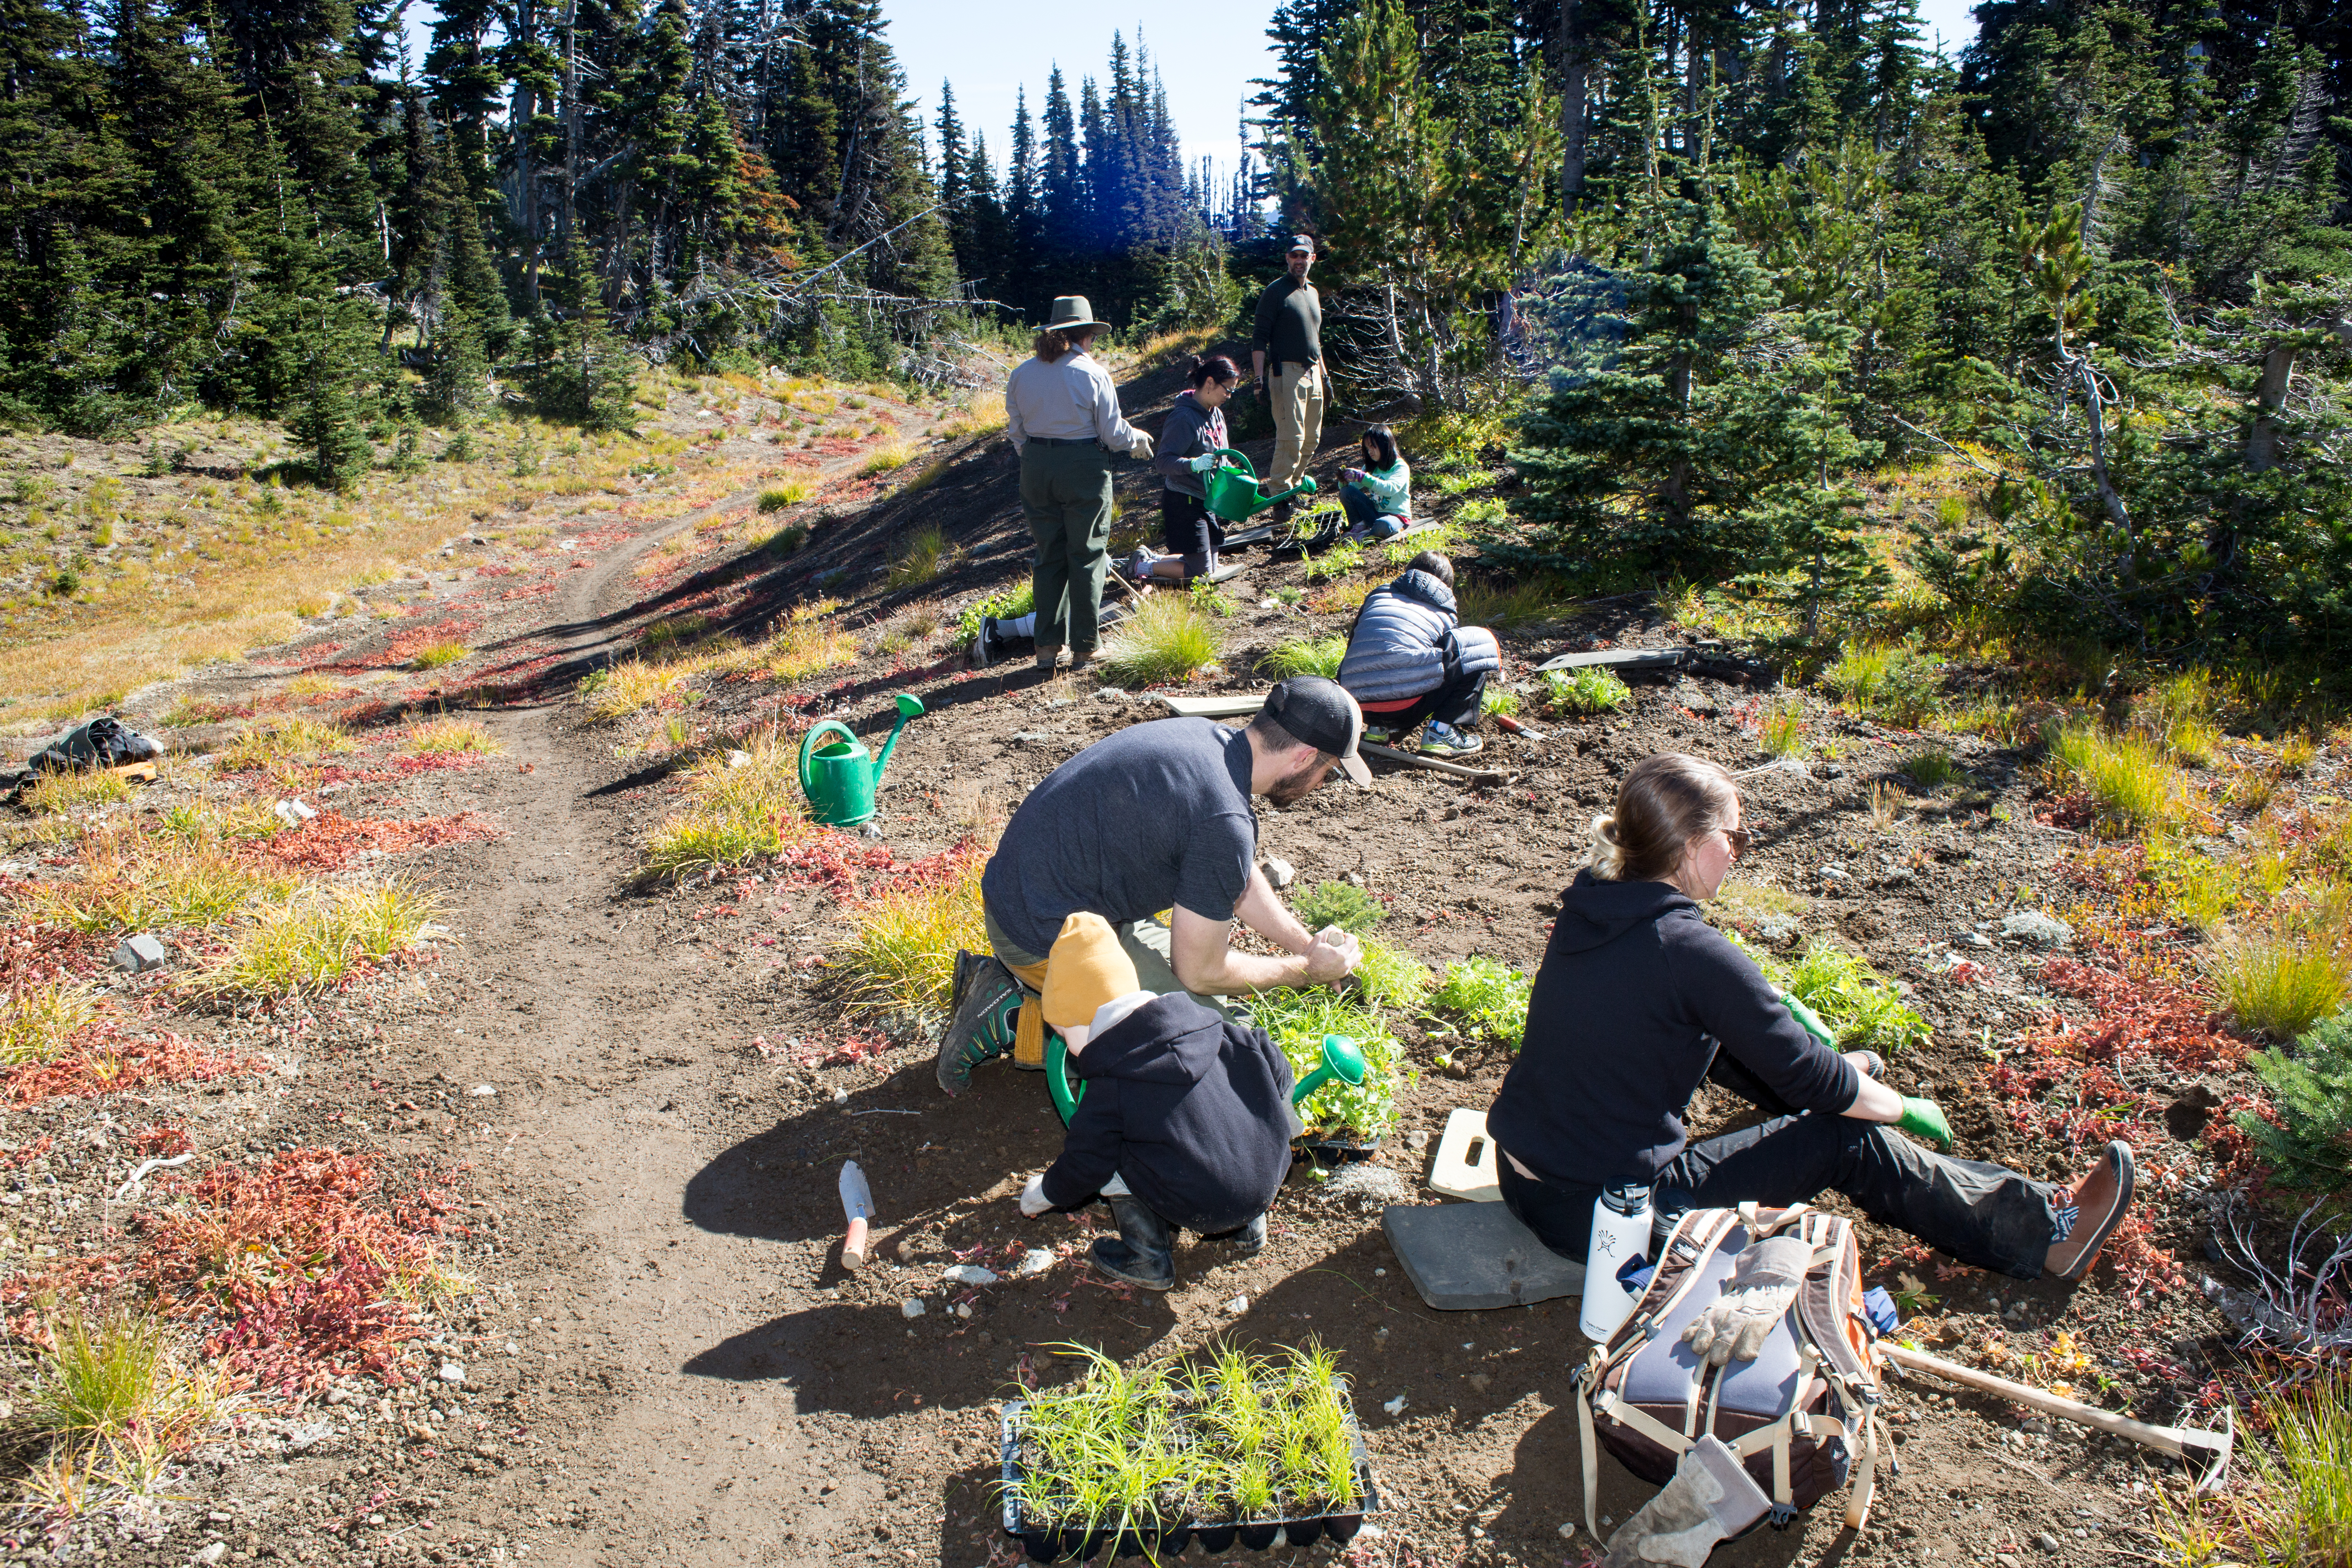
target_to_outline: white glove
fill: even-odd
[[[1129,456],[1139,461],[1150,461],[1154,456],[1155,449],[1151,437],[1138,431],[1133,444],[1129,450]]]
[[[1220,461],[1220,455],[1213,451],[1190,459],[1185,466],[1194,474],[1204,474],[1214,468]]]
[[[1767,1338],[1790,1309],[1811,1258],[1811,1246],[1797,1237],[1776,1237],[1743,1249],[1720,1295],[1694,1319],[1681,1337],[1702,1361],[1719,1367],[1732,1359],[1756,1361]]]
[[[1769,1500],[1749,1481],[1743,1489],[1745,1496],[1734,1497],[1696,1449],[1685,1455],[1670,1482],[1610,1538],[1603,1568],[1635,1568],[1641,1564],[1670,1564],[1676,1568],[1701,1568],[1717,1542],[1744,1529],[1769,1510]],[[1739,1460],[1727,1447],[1722,1447],[1717,1460],[1728,1471],[1737,1470]],[[1700,1442],[1719,1444],[1719,1440],[1708,1436]],[[1733,1477],[1735,1486],[1745,1478]]]
[[[1019,1196],[1019,1207],[1024,1217],[1033,1218],[1038,1217],[1050,1211],[1053,1206],[1045,1194],[1043,1187],[1043,1171],[1031,1175]]]

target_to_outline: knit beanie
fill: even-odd
[[[1090,1026],[1098,1008],[1110,1000],[1139,989],[1137,972],[1109,924],[1097,914],[1080,910],[1066,917],[1049,953],[1042,1000],[1045,1021],[1067,1037],[1071,1028]]]

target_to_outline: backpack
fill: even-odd
[[[1844,1523],[1858,1531],[1864,1527],[1874,1487],[1880,1398],[1877,1331],[1864,1308],[1856,1239],[1849,1221],[1801,1205],[1776,1210],[1748,1204],[1737,1209],[1696,1209],[1680,1216],[1663,1249],[1660,1263],[1628,1318],[1576,1374],[1586,1524],[1596,1541],[1597,1440],[1635,1475],[1662,1487],[1699,1437],[1711,1434],[1733,1447],[1746,1469],[1772,1500],[1770,1521],[1779,1529],[1849,1479],[1857,1456],[1864,1466],[1851,1495]],[[1803,1285],[1758,1360],[1707,1368],[1679,1336],[1702,1308],[1718,1294],[1738,1252],[1750,1243],[1784,1233],[1799,1236],[1815,1248]]]

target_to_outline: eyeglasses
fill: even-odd
[[[1743,857],[1751,846],[1754,837],[1752,831],[1745,828],[1726,828],[1722,830],[1735,859]]]

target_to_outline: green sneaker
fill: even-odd
[[[967,1089],[971,1068],[1013,1050],[1023,993],[1011,973],[992,956],[960,951],[956,955],[950,1021],[939,1042],[935,1076],[943,1091],[951,1097]]]

